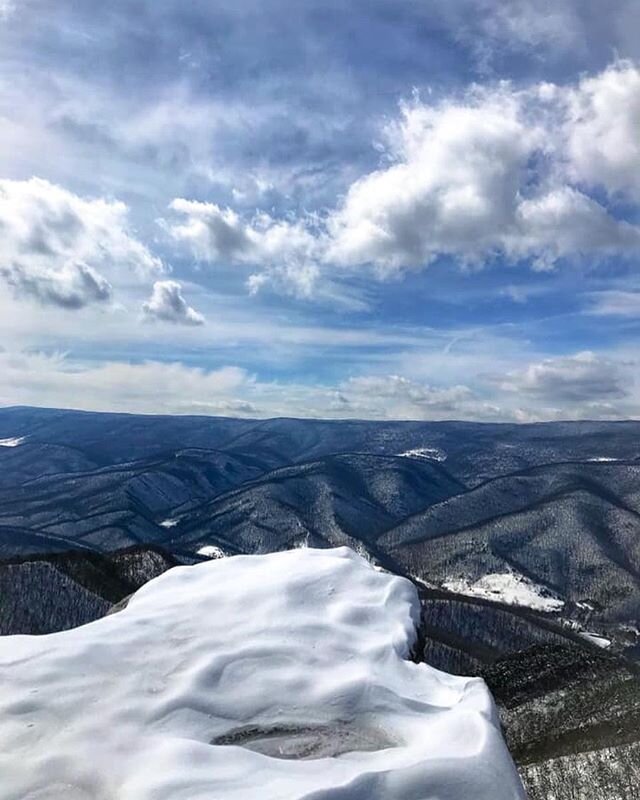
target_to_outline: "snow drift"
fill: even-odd
[[[138,591],[123,611],[77,629],[39,637],[0,637],[0,797],[5,800],[250,800],[508,800],[525,797],[500,733],[491,698],[482,680],[456,677],[406,660],[414,641],[420,603],[410,582],[379,572],[351,550],[298,550],[271,555],[234,557],[170,570]]]

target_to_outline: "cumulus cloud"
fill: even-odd
[[[143,304],[142,308],[146,318],[152,320],[159,320],[172,323],[193,326],[200,326],[204,324],[205,320],[204,316],[188,305],[182,294],[181,284],[175,281],[168,280],[154,282],[151,298]]]
[[[622,61],[614,64],[598,75],[583,78],[569,96],[569,111],[566,127],[570,173],[575,180],[594,185],[601,185],[609,192],[627,192],[636,199],[640,199],[640,68],[629,61]]]
[[[586,351],[572,356],[565,356],[547,359],[529,364],[526,368],[509,373],[501,384],[503,390],[524,395],[529,395],[551,402],[569,403],[600,402],[608,399],[623,398],[629,393],[628,377],[621,362]]]
[[[640,227],[612,215],[596,197],[599,184],[613,190],[639,185],[640,146],[637,134],[640,111],[640,73],[631,64],[616,64],[599,75],[570,86],[539,84],[520,90],[505,82],[485,88],[473,86],[463,95],[430,103],[417,98],[402,105],[399,119],[385,127],[386,148],[381,166],[350,184],[342,200],[325,214],[278,221],[265,213],[246,219],[232,209],[181,199],[174,200],[170,208],[184,219],[167,223],[171,235],[202,261],[250,264],[258,268],[248,281],[252,292],[269,283],[299,296],[310,296],[327,273],[371,267],[382,279],[408,268],[424,268],[443,255],[466,267],[478,267],[499,257],[511,263],[528,262],[536,269],[553,269],[560,260],[587,256],[595,259],[640,252]]]
[[[433,107],[419,102],[403,106],[401,122],[391,127],[393,164],[364,177],[351,186],[342,205],[329,220],[332,237],[329,253],[331,260],[355,265],[370,263],[385,274],[408,266],[424,267],[443,254],[473,266],[499,255],[510,261],[530,260],[536,268],[552,268],[560,258],[586,254],[606,255],[640,249],[640,228],[612,218],[603,206],[577,188],[559,181],[561,144],[558,117],[562,110],[561,94],[548,86],[521,93],[503,85],[491,91],[474,90],[461,101],[446,101]]]
[[[437,388],[413,381],[403,376],[397,375],[386,375],[384,376],[361,376],[352,378],[340,385],[340,394],[346,400],[357,398],[359,400],[375,398],[382,398],[403,403],[407,402],[415,406],[445,409],[450,409],[456,406],[462,401],[472,398],[474,393],[467,387],[463,385],[458,385],[442,388]]]
[[[95,270],[85,264],[80,263],[66,262],[55,272],[44,270],[37,273],[20,263],[14,263],[10,267],[0,266],[0,273],[19,295],[29,296],[44,304],[48,304],[70,309],[77,309],[94,302],[103,302],[109,300],[112,294],[112,288],[109,282]]]
[[[313,293],[318,272],[317,262],[322,248],[322,242],[307,225],[305,221],[276,220],[266,213],[256,214],[251,220],[245,220],[232,209],[221,207],[213,203],[200,202],[177,198],[172,201],[170,208],[180,216],[182,221],[168,224],[168,229],[173,239],[186,245],[195,258],[201,261],[230,264],[260,265],[269,271],[249,278],[249,289],[255,293],[266,282],[276,282],[291,294],[302,297],[310,297]]]
[[[222,208],[216,204],[188,200],[176,197],[170,204],[170,209],[181,215],[184,221],[170,226],[170,232],[174,239],[186,243],[196,258],[203,261],[229,261],[244,260],[252,247],[251,233],[255,233],[251,227],[242,221],[236,212],[228,208]]]
[[[514,227],[516,207],[528,157],[541,143],[541,132],[524,124],[517,99],[505,90],[464,103],[447,103],[434,107],[417,102],[403,106],[401,120],[387,131],[393,163],[362,178],[351,186],[342,205],[331,218],[332,242],[329,256],[336,261],[354,264],[371,263],[386,272],[409,266],[424,266],[441,254],[452,254],[470,262],[495,249],[501,236]]]
[[[562,186],[543,195],[520,201],[516,212],[517,232],[506,237],[505,242],[507,252],[519,258],[531,257],[534,269],[552,269],[559,258],[580,255],[598,254],[603,255],[627,254],[640,250],[640,228],[629,223],[615,220],[604,208],[588,196],[569,186]]]
[[[162,263],[131,233],[127,218],[127,207],[121,202],[102,199],[85,199],[45,180],[33,178],[26,181],[0,180],[0,233],[3,245],[0,261],[0,274],[17,293],[47,304],[73,309],[108,300],[112,292],[111,283],[117,280],[141,279],[162,271]]]

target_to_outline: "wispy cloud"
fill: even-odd
[[[211,370],[186,366],[182,363],[109,361],[98,364],[77,361],[63,355],[4,351],[0,353],[0,369],[3,375],[0,402],[4,404],[24,404],[81,408],[91,410],[123,410],[147,413],[170,413],[229,414],[258,417],[291,415],[324,418],[412,419],[417,420],[462,419],[496,421],[525,421],[574,418],[613,418],[637,415],[638,390],[630,376],[632,365],[590,353],[532,363],[525,368],[508,373],[503,380],[481,390],[461,383],[427,383],[394,373],[363,373],[338,383],[264,380],[238,366],[226,366]]]

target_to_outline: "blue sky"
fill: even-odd
[[[635,0],[505,0],[231,1],[113,0],[102,3],[32,0],[0,1],[0,402],[143,412],[430,419],[526,420],[638,417],[637,352],[640,312],[640,7]]]

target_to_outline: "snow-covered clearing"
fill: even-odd
[[[410,449],[398,454],[403,457],[418,458],[429,460],[433,460],[441,462],[445,461],[447,456],[445,452],[437,448],[430,448],[425,447],[419,448]]]
[[[580,631],[580,636],[586,639],[592,643],[604,649],[605,649],[611,646],[611,640],[610,640],[599,634],[587,631]]]
[[[174,527],[178,525],[179,520],[174,518],[167,518],[159,523],[161,527],[163,527],[169,529]]]
[[[564,601],[554,595],[546,588],[535,583],[524,576],[514,572],[488,574],[473,582],[465,578],[452,579],[441,584],[446,590],[465,595],[484,598],[497,601],[511,605],[524,606],[535,610],[551,612],[561,610],[564,605]]]
[[[210,558],[215,559],[224,558],[226,555],[222,549],[214,545],[206,545],[196,550],[197,554]]]
[[[8,447],[13,448],[22,445],[24,442],[26,437],[16,437],[0,439],[0,447]]]
[[[409,581],[377,571],[347,547],[334,550],[302,549],[262,556],[238,556],[172,569],[136,592],[125,609],[81,628],[41,637],[0,637],[0,797],[4,800],[253,800],[524,800],[524,793],[502,738],[491,697],[481,679],[455,677],[407,660],[421,609],[415,589]]]

